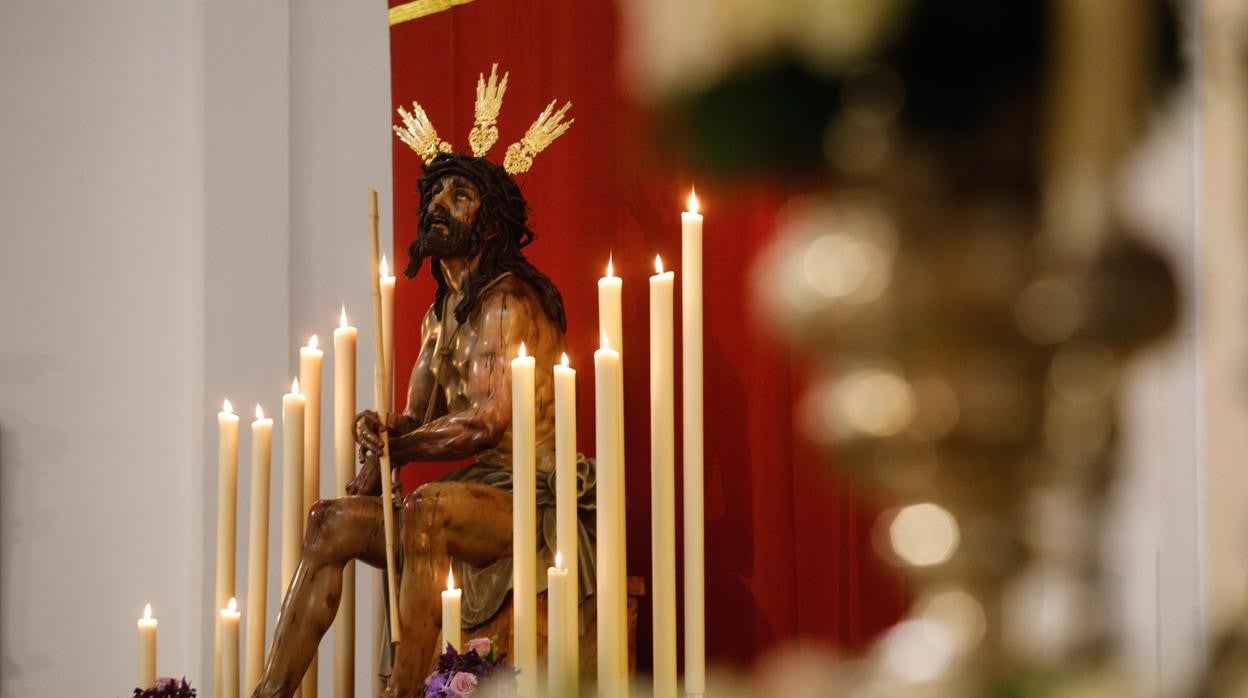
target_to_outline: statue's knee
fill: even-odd
[[[404,501],[404,510],[413,514],[430,513],[435,512],[446,489],[447,483],[431,482],[420,486],[406,497]]]
[[[314,542],[327,528],[334,517],[336,509],[336,501],[331,499],[320,499],[315,501],[309,511],[307,529],[309,542]]]
[[[444,501],[449,490],[448,483],[434,482],[420,486],[404,499],[404,526],[417,534],[413,541],[420,550],[430,545],[431,540],[446,523],[447,513]]]

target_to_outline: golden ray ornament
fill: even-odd
[[[440,139],[422,107],[417,103],[413,101],[411,113],[400,106],[397,111],[404,123],[404,127],[392,126],[396,135],[414,151],[421,156],[427,166],[439,152],[451,152],[452,148],[450,144]]]
[[[497,75],[498,64],[494,63],[491,69],[491,74],[487,83],[483,74],[479,74],[476,91],[475,122],[469,137],[469,143],[474,156],[483,157],[496,142],[499,134],[496,123],[506,89],[509,74],[505,72],[500,82]]]
[[[552,100],[529,128],[523,138],[507,148],[503,165],[508,174],[514,175],[526,172],[530,169],[536,156],[567,131],[575,119],[563,120],[572,104],[569,100],[557,111],[553,111],[557,100]],[[509,73],[505,72],[500,80],[497,73],[498,64],[494,63],[488,81],[483,74],[479,74],[476,91],[475,120],[468,140],[474,157],[484,157],[498,139],[497,119],[508,84]],[[411,112],[400,106],[397,111],[403,122],[403,126],[392,126],[396,135],[423,159],[427,166],[440,153],[450,153],[453,146],[439,138],[423,108],[413,101]]]
[[[531,126],[520,141],[509,146],[505,154],[504,168],[508,173],[513,175],[525,172],[531,167],[534,157],[547,147],[570,127],[575,120],[571,119],[566,122],[561,121],[572,105],[570,101],[557,111],[552,113],[556,100],[552,100]]]

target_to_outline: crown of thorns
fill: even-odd
[[[575,119],[563,120],[572,105],[568,100],[557,112],[554,108],[557,100],[552,100],[529,128],[521,140],[510,145],[506,151],[503,167],[508,174],[515,175],[529,170],[536,156],[567,131]],[[509,74],[505,72],[500,81],[497,74],[498,64],[493,64],[488,81],[480,73],[476,89],[475,120],[469,136],[469,144],[475,157],[483,157],[498,139],[497,119],[507,86]],[[397,111],[403,123],[402,127],[395,125],[393,129],[397,136],[422,158],[427,166],[440,153],[452,152],[452,146],[440,138],[425,112],[417,102],[413,102],[411,111],[399,106]]]

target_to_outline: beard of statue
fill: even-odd
[[[444,212],[431,212],[423,221],[412,252],[420,260],[427,258],[440,259],[471,256],[480,251],[484,237],[480,214],[470,223],[466,223]],[[439,224],[445,227],[445,232],[434,227]]]

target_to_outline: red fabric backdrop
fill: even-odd
[[[648,307],[647,282],[656,252],[679,274],[679,217],[691,182],[668,149],[654,148],[645,133],[645,115],[623,96],[617,76],[617,18],[613,4],[580,0],[481,0],[394,26],[391,31],[392,99],[395,107],[419,100],[442,137],[464,151],[472,124],[475,80],[495,62],[512,75],[499,120],[500,138],[491,155],[498,160],[552,98],[572,100],[575,125],[519,180],[532,209],[531,224],[539,237],[525,254],[561,288],[567,308],[569,355],[578,372],[579,446],[588,455],[593,451],[592,351],[597,345],[596,283],[611,253],[624,286],[629,572],[649,576]],[[868,533],[875,515],[826,475],[795,438],[792,413],[801,380],[787,352],[751,321],[745,281],[751,262],[768,239],[783,192],[777,186],[759,183],[727,189],[699,185],[705,217],[705,325],[707,642],[708,660],[747,663],[781,639],[812,638],[855,649],[900,615],[902,585],[872,554]],[[419,323],[432,298],[433,283],[426,271],[411,281],[400,275],[396,296],[396,362],[403,387],[419,346]],[[419,158],[396,139],[393,144],[395,258],[401,271],[417,224]],[[451,464],[417,464],[405,468],[400,479],[407,490],[447,471]],[[649,667],[649,606],[643,603],[639,642],[639,664]]]

